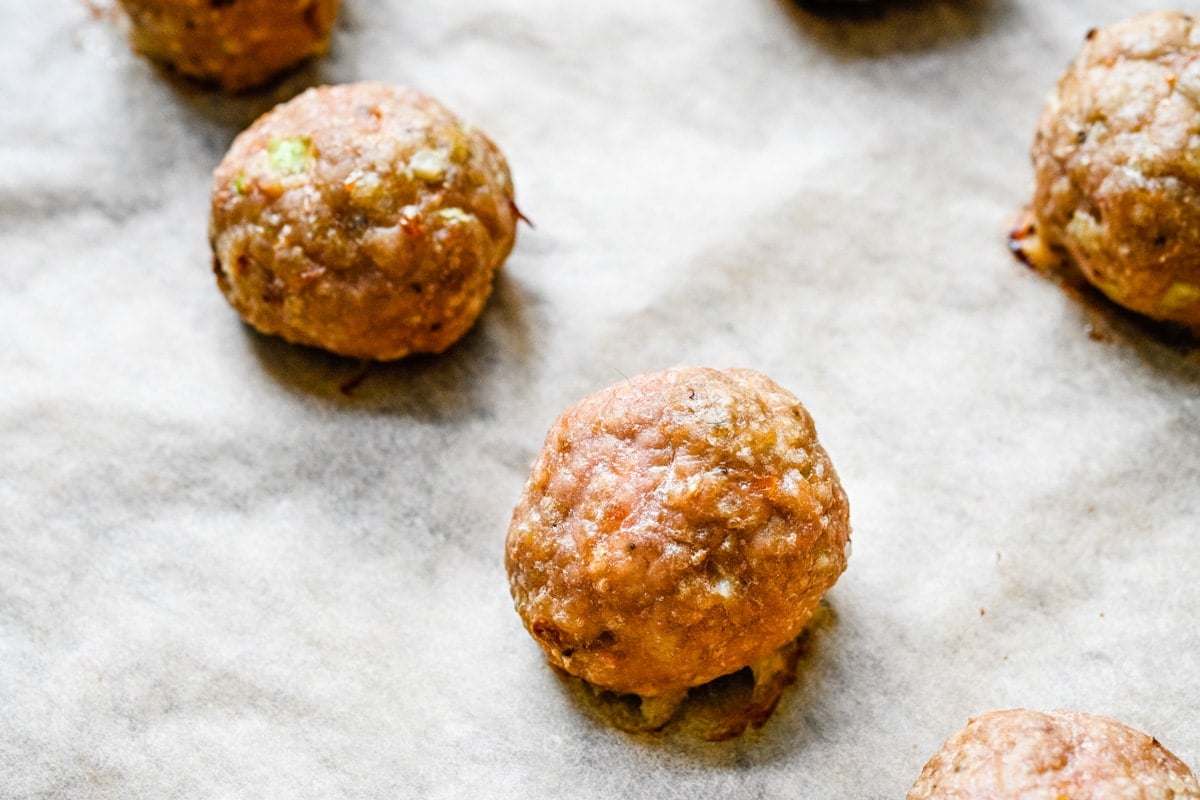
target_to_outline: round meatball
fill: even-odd
[[[1200,786],[1190,769],[1152,737],[1107,718],[1067,711],[1045,713],[1020,709],[994,712],[972,719],[966,728],[953,736],[926,765],[906,800],[1022,800],[1030,798],[1085,800],[1200,800]]]
[[[338,12],[339,0],[120,0],[131,21],[133,42],[138,51],[190,78],[214,84],[227,91],[238,91],[259,85],[304,59],[324,52]]]
[[[683,368],[626,379],[577,403],[553,424],[514,513],[507,537],[506,562],[512,596],[521,618],[552,664],[603,689],[652,697],[675,694],[752,664],[795,639],[847,564],[850,536],[847,500],[829,458],[818,442],[811,417],[794,396],[760,373],[744,369]]]
[[[312,89],[266,114],[238,137],[215,172],[210,233],[217,284],[238,313],[259,331],[357,358],[391,360],[415,352],[441,352],[459,339],[479,316],[492,290],[494,275],[513,247],[517,214],[509,171],[503,155],[484,134],[465,124],[436,100],[416,91],[371,82]]]
[[[1038,233],[1050,247],[1064,251],[1090,282],[1117,304],[1155,319],[1180,323],[1200,332],[1200,30],[1191,17],[1179,12],[1148,13],[1088,34],[1086,45],[1051,93],[1040,121],[1032,151],[1037,183],[1032,205]]]

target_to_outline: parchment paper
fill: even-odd
[[[860,20],[824,20],[781,0],[566,3],[543,0],[346,0],[330,56],[262,92],[230,99],[172,82],[128,50],[118,21],[79,2],[2,1],[0,74],[0,796],[7,798],[454,798],[902,798],[928,756],[972,714],[1003,707],[1070,708],[1111,715],[1155,735],[1189,764],[1200,766],[1200,530],[1200,358],[1123,315],[1059,289],[1016,263],[1005,248],[1006,221],[1032,190],[1027,150],[1043,98],[1090,28],[1159,5],[1138,0],[928,2]],[[829,599],[834,620],[815,634],[795,685],[764,729],[727,743],[629,736],[596,721],[548,668],[511,607],[501,559],[508,516],[549,423],[567,404],[626,375],[681,364],[757,367],[794,391],[809,408],[851,498],[855,555]],[[249,332],[215,290],[206,238],[209,175],[239,129],[309,84],[360,79],[412,84],[434,94],[493,136],[510,157],[521,207],[530,218],[480,325],[450,353],[368,369],[357,364]]]

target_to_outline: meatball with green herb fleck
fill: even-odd
[[[1156,320],[1177,323],[1200,332],[1200,23],[1178,10],[1146,13],[1089,33],[1083,47],[1046,102],[1032,149],[1036,186],[1029,217],[1012,235],[1013,248],[1035,266],[1052,272],[1063,259],[1113,302]]]
[[[139,52],[189,78],[213,84],[226,91],[235,92],[260,85],[306,58],[324,53],[338,12],[339,0],[120,0],[131,22],[133,45]]]
[[[518,216],[508,165],[497,147],[480,131],[464,123],[438,101],[417,91],[372,82],[311,89],[268,113],[239,135],[214,174],[210,236],[218,286],[241,316],[260,331],[344,355],[373,360],[393,360],[412,353],[440,353],[462,337],[480,315],[491,292],[495,274],[513,247]]]

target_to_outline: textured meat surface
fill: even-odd
[[[1200,31],[1191,17],[1178,12],[1155,12],[1142,15],[1089,34],[1088,41],[1049,98],[1038,128],[1032,153],[1037,178],[1033,209],[1046,243],[1066,250],[1086,278],[1116,303],[1156,319],[1175,321],[1200,331],[1200,60]]]
[[[190,78],[213,83],[228,91],[238,91],[259,85],[305,58],[325,52],[338,11],[339,0],[148,0],[120,0],[132,23],[134,45],[140,52]]]
[[[908,796],[908,800],[1195,800],[1200,797],[1200,787],[1190,769],[1152,737],[1107,718],[1066,711],[1047,713],[1019,709],[988,713],[971,720],[964,730],[954,735],[927,764]]]
[[[483,133],[463,123],[437,100],[416,91],[372,82],[312,89],[263,116],[237,138],[214,174],[210,236],[218,285],[234,308],[258,330],[346,355],[387,361],[414,352],[440,352],[458,340],[474,323],[491,293],[494,275],[514,245],[516,216],[510,175],[503,155]]]
[[[807,412],[792,395],[756,371],[687,368],[637,376],[588,397],[566,411],[551,428],[513,517],[507,541],[507,565],[512,593],[520,615],[553,664],[602,688],[648,696],[677,692],[740,669],[795,638],[846,566],[850,533],[847,499]]]

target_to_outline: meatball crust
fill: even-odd
[[[227,91],[237,91],[257,86],[304,59],[324,52],[338,12],[339,0],[120,0],[131,22],[133,43],[138,51],[190,78],[212,83]]]
[[[1047,713],[1018,709],[988,713],[971,720],[966,728],[950,738],[926,765],[906,800],[1080,800],[1200,800],[1200,786],[1190,769],[1152,737],[1107,718],[1068,711]]]
[[[517,215],[509,171],[503,155],[482,132],[465,125],[435,99],[415,91],[371,82],[311,89],[264,115],[236,139],[214,175],[210,237],[218,286],[241,316],[260,331],[349,356],[387,361],[415,352],[441,352],[463,336],[479,316],[492,290],[494,275],[514,245]]]
[[[846,566],[850,535],[848,503],[829,458],[818,442],[812,419],[795,397],[765,376],[748,369],[680,368],[627,379],[588,397],[564,412],[551,428],[515,511],[507,537],[506,562],[512,596],[523,622],[554,665],[603,689],[652,697],[676,693],[737,671],[795,639]]]
[[[1032,209],[1045,243],[1065,251],[1087,279],[1114,302],[1155,319],[1176,322],[1200,332],[1200,31],[1191,17],[1176,11],[1144,14],[1089,34],[1087,43],[1049,97],[1031,151],[1037,180]]]

